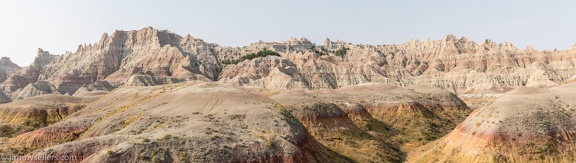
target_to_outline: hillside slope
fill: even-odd
[[[574,138],[575,130],[576,99],[574,98],[576,90],[576,83],[570,83],[546,89],[524,87],[515,89],[495,101],[490,106],[477,110],[473,113],[453,131],[445,137],[414,151],[409,158],[409,162],[436,162],[440,161],[457,162],[574,162],[576,158],[574,154],[576,142]]]

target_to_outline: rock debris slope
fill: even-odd
[[[32,64],[21,69],[3,58],[0,67],[0,87],[4,93],[13,100],[43,94],[73,94],[83,86],[103,81],[108,82],[113,88],[124,85],[154,85],[171,83],[189,80],[214,81],[241,86],[252,86],[276,89],[291,89],[304,90],[330,88],[337,88],[371,82],[375,82],[401,86],[424,85],[446,89],[458,94],[477,93],[502,93],[521,86],[538,87],[548,87],[560,84],[576,74],[575,65],[576,48],[561,51],[555,50],[546,50],[538,51],[530,47],[520,49],[507,42],[498,44],[490,40],[478,43],[451,35],[439,40],[411,41],[398,45],[376,45],[354,44],[327,39],[322,45],[317,45],[304,38],[299,39],[293,38],[280,42],[256,42],[244,47],[229,47],[207,42],[189,35],[180,36],[169,31],[147,27],[140,30],[124,31],[116,31],[110,35],[104,34],[98,43],[79,45],[75,52],[67,52],[62,55],[54,55],[40,49],[36,58]],[[267,50],[277,52],[278,56],[253,56]],[[38,89],[37,85],[44,85],[47,89]],[[31,83],[36,88],[27,88]]]

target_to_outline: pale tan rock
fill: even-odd
[[[451,34],[440,40],[428,39],[424,41],[412,40],[399,45],[377,45],[353,44],[338,40],[334,42],[328,39],[321,45],[317,45],[304,38],[292,38],[279,42],[265,42],[261,41],[242,47],[229,47],[207,42],[189,35],[183,37],[166,30],[159,30],[147,27],[140,30],[124,31],[115,31],[112,35],[104,34],[98,43],[79,46],[76,52],[68,52],[61,56],[53,55],[39,49],[38,56],[33,64],[11,75],[0,86],[7,96],[33,82],[46,81],[55,86],[60,94],[73,94],[81,87],[99,81],[106,81],[115,87],[123,85],[135,74],[150,74],[157,77],[187,80],[215,81],[235,85],[281,89],[330,89],[370,82],[376,82],[400,86],[425,85],[441,88],[460,94],[475,93],[502,93],[521,86],[548,87],[562,83],[576,74],[576,49],[549,51],[539,51],[531,47],[521,50],[506,42],[502,43],[486,40],[480,44],[471,41],[464,37],[459,38]],[[258,58],[236,64],[223,64],[222,61],[231,61],[264,50],[271,50],[279,53],[281,57]]]
[[[35,96],[47,94],[58,94],[56,87],[52,85],[47,82],[39,81],[40,82],[31,83],[27,85],[27,86],[23,88],[18,90],[12,94],[12,99],[22,99]]]
[[[93,92],[107,92],[111,91],[116,88],[106,81],[97,81],[92,84],[88,84],[83,86],[77,90],[74,94],[71,95],[75,96],[84,96],[93,94]]]
[[[7,57],[2,57],[0,60],[0,82],[4,82],[9,76],[11,76],[21,69],[21,67],[15,64]]]
[[[5,103],[12,102],[11,98],[9,97],[1,91],[0,92],[0,103]]]
[[[126,82],[126,86],[153,86],[157,85],[170,84],[179,83],[185,81],[185,80],[177,78],[167,77],[159,77],[152,75],[132,75]]]
[[[0,88],[6,93],[11,93],[15,91],[20,88],[23,88],[29,84],[35,82],[39,80],[39,76],[43,70],[44,72],[47,66],[54,60],[59,56],[53,55],[48,52],[41,49],[38,49],[37,55],[35,59],[32,64],[28,66],[23,68],[18,72],[13,75],[9,76],[1,85],[0,83]]]

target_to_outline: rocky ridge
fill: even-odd
[[[1,57],[0,60],[0,82],[5,82],[8,77],[13,75],[21,69],[21,67],[15,64],[7,57]]]
[[[354,44],[327,39],[322,45],[317,45],[304,38],[299,39],[293,38],[280,42],[257,42],[244,47],[229,47],[207,42],[189,35],[180,36],[169,31],[147,27],[140,30],[124,31],[115,31],[112,35],[104,34],[98,43],[80,45],[75,52],[67,52],[62,55],[53,55],[39,48],[37,58],[31,65],[21,69],[10,64],[1,64],[6,80],[1,83],[0,87],[7,96],[16,99],[29,95],[36,95],[50,92],[39,93],[33,89],[23,89],[31,83],[47,83],[56,89],[51,93],[72,94],[82,87],[97,82],[106,81],[114,87],[133,84],[155,85],[187,80],[215,81],[240,86],[252,86],[276,89],[291,89],[306,90],[327,88],[331,89],[371,82],[376,82],[401,86],[424,85],[446,89],[458,94],[479,93],[502,93],[521,86],[538,87],[548,87],[560,84],[576,74],[575,64],[576,48],[565,50],[546,50],[538,51],[530,47],[523,49],[516,48],[510,43],[496,43],[490,40],[478,43],[451,35],[439,40],[411,41],[398,45],[376,45]],[[281,57],[275,56],[259,57],[242,61],[237,64],[224,64],[223,61],[237,60],[263,50],[271,50],[279,53]],[[141,76],[144,73],[151,77]]]

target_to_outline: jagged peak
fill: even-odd
[[[189,34],[188,34],[182,38],[181,41],[182,42],[194,42],[195,40],[196,39]]]
[[[417,39],[412,39],[407,42],[408,43],[412,43],[412,44],[416,43],[420,43],[421,42]]]
[[[151,26],[148,26],[141,29],[137,30],[129,30],[119,29],[115,30],[111,37],[112,37],[118,33],[133,32],[157,32],[161,31],[170,32],[167,30],[162,30],[156,29]],[[106,32],[105,34],[107,35]]]
[[[342,40],[337,39],[336,43],[342,44],[346,44],[348,43]]]
[[[288,40],[284,41],[281,41],[281,43],[286,43],[290,44],[291,43],[297,43],[298,41],[295,37],[291,36]]]
[[[108,38],[109,36],[110,35],[106,32],[104,32],[101,38]]]
[[[446,36],[444,40],[447,41],[456,41],[457,39],[457,37],[455,36],[456,35],[450,34]]]
[[[464,36],[463,36],[458,40],[461,42],[468,42],[469,40]]]
[[[38,48],[37,52],[37,56],[45,56],[50,55],[49,51],[44,51],[43,49],[39,48]]]
[[[5,63],[9,63],[7,62],[12,63],[11,59],[9,57],[5,56],[3,56],[2,58],[1,56],[0,62]]]
[[[151,26],[146,26],[148,27],[144,27],[143,30],[154,30],[156,29]]]
[[[165,32],[171,34],[175,34],[170,31],[166,29],[162,30],[151,27],[153,26],[148,26],[146,27],[145,27],[140,30],[136,31],[137,32]]]
[[[485,45],[496,45],[496,44],[493,40],[489,39],[487,39],[482,43]]]
[[[111,37],[110,37],[108,33],[104,32],[102,36],[101,37],[100,41],[99,42],[101,45],[108,41]],[[116,33],[115,31],[113,35],[116,35]],[[86,46],[86,44],[83,45]]]
[[[85,49],[83,45],[84,44],[79,44],[77,49],[78,53],[80,51],[84,51]]]
[[[332,43],[332,41],[328,38],[326,38],[323,44],[324,45],[328,45]]]
[[[513,47],[513,44],[509,42],[503,42],[498,45],[498,46],[507,47]]]
[[[283,41],[283,43],[294,44],[299,44],[303,43],[306,44],[310,44],[311,42],[307,39],[304,37],[300,37],[302,38],[298,39],[294,37],[290,37],[287,41]]]
[[[194,39],[195,38],[190,35],[190,34],[186,34],[185,38],[186,36],[186,38],[190,38]]]
[[[332,41],[328,38],[327,37],[323,45],[326,46],[334,44],[339,45],[344,45],[349,43],[346,42],[338,39],[334,42]]]
[[[533,52],[534,51],[538,51],[531,46],[529,44],[525,49],[525,51]]]

